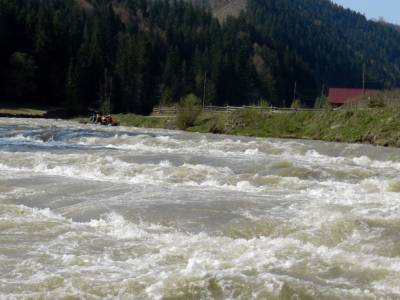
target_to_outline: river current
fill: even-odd
[[[400,150],[373,146],[303,141],[238,137],[119,127],[115,128],[52,120],[0,119],[0,299],[7,299],[238,299],[400,299]]]

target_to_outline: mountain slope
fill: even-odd
[[[257,30],[280,46],[287,47],[297,54],[312,69],[316,79],[320,85],[360,86],[362,68],[365,63],[367,70],[367,81],[373,88],[400,86],[399,72],[400,64],[400,35],[397,27],[373,21],[369,21],[362,15],[335,4],[328,0],[243,0],[241,6],[234,14],[236,15],[247,5],[246,20],[254,26]],[[217,15],[229,14],[231,1],[210,0],[212,7],[217,6]]]
[[[372,21],[366,20],[364,16],[333,4],[327,0],[249,0],[248,18],[254,26],[260,30],[269,30],[268,35],[294,49],[312,68],[321,80],[333,84],[339,84],[354,85],[359,82],[362,66],[365,62],[369,71],[369,81],[380,81],[384,86],[388,87],[399,84],[400,48],[400,35],[396,30]],[[346,82],[342,82],[340,78],[346,77]]]
[[[239,105],[257,103],[262,98],[277,106],[288,106],[297,97],[307,106],[313,106],[315,99],[324,87],[335,86],[360,87],[363,64],[367,71],[367,88],[400,86],[400,33],[392,27],[367,20],[361,15],[333,4],[327,0],[207,0],[176,1],[154,0],[0,0],[0,39],[8,41],[0,49],[0,98],[15,103],[28,100],[53,105],[61,105],[80,111],[90,107],[100,107],[105,94],[111,94],[113,110],[119,112],[149,113],[155,104],[175,102],[188,93],[203,96],[206,81],[206,103]],[[212,8],[213,14],[206,8],[207,4]]]

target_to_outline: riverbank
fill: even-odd
[[[361,143],[395,147],[400,147],[400,110],[392,108],[344,110],[334,111],[277,113],[265,112],[248,109],[229,113],[204,113],[200,115],[194,126],[185,130],[192,132],[203,132],[261,137],[306,139],[352,143]],[[124,126],[146,127],[155,128],[178,129],[176,124],[174,115],[158,116],[115,115],[114,118]]]
[[[22,107],[18,106],[2,105],[0,108],[0,117],[9,118],[34,118],[57,119],[68,119],[73,118],[72,112],[67,109],[63,108],[55,107],[35,106],[31,106],[27,105]]]
[[[202,113],[192,127],[188,127],[185,131],[194,132],[213,133],[259,137],[306,139],[336,142],[371,144],[381,146],[400,147],[400,109],[395,107],[369,109],[365,108],[359,109],[349,109],[334,111],[328,110],[320,112],[273,112],[250,109],[245,109],[229,113],[223,112],[212,112]],[[179,129],[176,123],[176,116],[172,114],[148,116],[142,116],[131,114],[117,114],[112,117],[123,126],[174,129]],[[61,116],[58,110],[48,110],[36,108],[1,108],[0,117],[57,118]],[[51,111],[58,113],[52,116]]]
[[[5,117],[26,118],[44,118],[46,115],[48,111],[46,109],[36,108],[32,108],[28,107],[24,108],[16,107],[4,107],[0,108],[0,117]]]

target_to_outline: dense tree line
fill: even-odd
[[[334,4],[329,0],[248,0],[247,19],[262,35],[271,39],[282,47],[287,47],[294,50],[296,54],[312,71],[313,76],[319,86],[326,85],[334,86],[361,87],[362,71],[364,64],[366,69],[367,83],[370,88],[391,88],[400,86],[400,35],[395,26],[374,21],[368,21],[363,15]]]
[[[361,16],[342,9],[325,0],[249,0],[247,11],[236,18],[228,18],[222,23],[215,19],[201,0],[202,5],[187,1],[144,0],[0,0],[0,100],[18,104],[35,103],[58,107],[65,107],[76,113],[83,112],[90,108],[98,108],[109,102],[114,112],[150,113],[155,104],[175,102],[190,92],[202,97],[205,90],[205,102],[217,105],[237,105],[257,103],[263,98],[275,105],[290,105],[294,97],[298,98],[311,107],[323,85],[359,85],[363,63],[368,61],[369,79],[387,87],[400,85],[398,32],[390,27],[367,21]],[[292,92],[296,82],[297,94]],[[357,35],[364,31],[363,37]]]

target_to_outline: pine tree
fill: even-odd
[[[33,57],[26,53],[20,52],[16,52],[11,56],[10,60],[6,87],[7,87],[8,93],[9,98],[14,100],[15,102],[20,103],[24,102],[29,97],[35,96],[37,91],[37,83],[36,78],[37,66],[35,61]]]
[[[65,98],[64,107],[65,107],[73,114],[79,113],[81,111],[81,107],[80,102],[78,98],[78,86],[79,78],[74,60],[71,59],[66,77],[65,92],[66,97]]]

